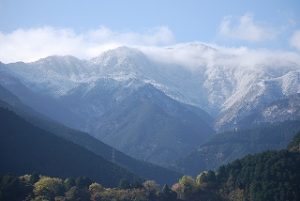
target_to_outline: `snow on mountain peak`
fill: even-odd
[[[90,60],[81,60],[71,56],[53,56],[31,63],[21,63],[9,64],[8,70],[34,89],[47,92],[51,95],[58,96],[66,94],[71,90],[83,84],[86,86],[91,85],[101,79],[108,78],[121,83],[133,79],[146,84],[150,84],[175,100],[200,107],[213,115],[220,115],[219,124],[230,121],[240,113],[249,111],[275,99],[282,96],[300,92],[299,65],[293,61],[295,54],[287,54],[283,55],[269,52],[260,54],[246,49],[239,50],[224,49],[199,43],[189,43],[187,44],[179,44],[165,48],[150,48],[146,50],[142,48],[121,47],[104,52],[99,56]]]
[[[136,62],[136,60],[146,59],[145,55],[140,51],[138,49],[130,48],[126,46],[122,46],[115,49],[109,50],[103,53],[99,56],[91,59],[90,62],[94,64],[100,64],[106,66],[113,66],[121,63],[126,61],[127,60],[131,60]]]

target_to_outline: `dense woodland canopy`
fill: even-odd
[[[253,155],[249,155],[241,159],[220,167],[217,171],[205,171],[201,173],[195,178],[188,176],[184,176],[170,188],[168,185],[160,186],[154,181],[148,180],[143,182],[130,182],[125,179],[120,180],[119,185],[114,188],[106,188],[100,184],[93,181],[86,177],[70,178],[56,178],[35,174],[18,176],[6,175],[0,177],[0,200],[71,200],[126,201],[132,200],[141,201],[174,201],[178,200],[195,201],[207,200],[214,201],[237,201],[241,200],[252,201],[280,201],[285,200],[292,201],[296,201],[300,199],[300,163],[299,142],[300,131],[288,146],[288,150],[274,151],[269,151]]]

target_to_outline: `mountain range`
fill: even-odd
[[[186,51],[192,51],[199,62],[194,63],[168,62],[162,59],[154,59],[149,52],[130,47],[121,47],[105,52],[98,57],[87,60],[83,60],[70,56],[52,56],[29,63],[20,62],[8,64],[0,63],[0,84],[6,89],[16,96],[25,104],[42,114],[69,127],[88,133],[94,137],[137,159],[148,161],[167,167],[190,154],[214,137],[215,133],[228,130],[243,129],[267,123],[273,123],[299,119],[300,68],[297,64],[289,62],[266,63],[262,62],[254,65],[245,66],[227,62],[231,59],[244,59],[234,54],[225,53],[220,49],[197,43],[192,43],[167,48],[163,51],[168,52],[170,62],[175,51],[179,54]],[[219,57],[223,63],[214,63],[204,59],[211,57],[211,61]]]
[[[23,104],[18,98],[2,87],[0,85],[0,107],[1,111],[5,113],[3,119],[6,116],[15,116],[12,121],[4,120],[15,127],[20,127],[19,122],[24,121],[30,129],[24,131],[28,138],[33,137],[30,132],[45,133],[49,136],[53,135],[55,136],[50,138],[57,138],[56,140],[64,143],[68,146],[73,143],[77,145],[87,152],[87,155],[97,155],[101,160],[105,160],[101,164],[106,167],[105,163],[114,163],[117,169],[125,169],[129,172],[133,173],[141,179],[153,179],[160,183],[170,183],[175,181],[180,175],[179,173],[142,161],[137,160],[128,156],[112,147],[109,146],[94,138],[86,133],[69,128],[35,111],[31,108]],[[39,150],[39,145],[34,141],[29,145],[28,143],[28,148],[35,149],[36,152],[44,153],[47,150]],[[38,169],[33,165],[31,165],[32,171],[42,173],[52,174],[50,167],[46,170]],[[18,149],[16,144],[20,139],[16,138],[15,141],[8,143],[9,147],[16,147],[17,149],[13,152],[25,152]],[[11,133],[7,133],[5,130],[1,129],[1,133],[7,138]],[[24,165],[17,171],[23,171],[25,174],[26,165]],[[6,158],[9,158],[10,151],[5,150],[2,154],[7,154]],[[76,176],[82,176],[87,173],[79,171]],[[15,161],[24,160],[20,157],[12,157]],[[62,158],[69,157],[68,154],[61,153]],[[32,159],[30,153],[26,158],[30,161]],[[114,181],[115,185],[122,177],[121,173],[118,180]],[[106,180],[102,182],[113,184]],[[45,146],[52,146],[46,142]],[[65,176],[61,174],[55,174],[58,176]],[[47,159],[43,162],[47,165]],[[6,162],[9,166],[10,162],[6,161]],[[3,126],[5,126],[5,124],[2,120]],[[15,130],[13,133],[18,134]],[[37,160],[30,163],[38,162]],[[16,119],[20,119],[15,122]]]

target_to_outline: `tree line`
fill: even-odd
[[[215,171],[210,170],[202,172],[195,178],[188,176],[183,176],[174,184],[170,187],[167,185],[159,186],[156,182],[151,180],[130,182],[126,179],[121,179],[118,186],[114,188],[107,188],[99,183],[97,183],[86,177],[70,178],[65,179],[34,174],[29,174],[20,176],[6,175],[0,176],[0,200],[7,200],[12,201],[16,200],[35,201],[49,200],[50,201],[111,201],[213,201],[284,201],[296,201],[300,200],[300,154],[299,150],[300,140],[300,131],[295,137],[288,147],[288,150],[273,151],[269,151],[244,157],[228,164],[220,167]]]

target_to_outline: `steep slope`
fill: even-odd
[[[219,182],[219,192],[224,195],[225,200],[236,201],[240,200],[259,201],[270,200],[268,201],[287,200],[291,200],[295,201],[300,199],[300,194],[298,188],[300,184],[300,172],[298,167],[300,166],[300,154],[287,151],[288,150],[283,150],[279,151],[270,151],[245,157],[241,160],[237,160],[218,169],[217,179]]]
[[[213,48],[207,45],[197,43],[177,45],[161,49],[163,55],[162,59],[156,59],[148,52],[126,47],[117,48],[106,52],[95,58],[86,61],[77,59],[73,57],[50,57],[31,63],[1,64],[1,83],[20,98],[23,102],[40,112],[70,127],[90,133],[111,144],[121,148],[124,152],[132,154],[133,150],[129,150],[133,144],[122,144],[113,140],[117,133],[122,133],[120,125],[125,126],[128,132],[135,130],[139,133],[147,119],[140,119],[138,110],[149,113],[143,116],[149,118],[157,112],[165,117],[167,122],[172,123],[177,122],[179,126],[175,130],[180,130],[185,126],[183,117],[179,115],[170,116],[177,119],[171,121],[168,112],[162,113],[160,108],[150,102],[157,97],[152,95],[152,91],[148,91],[149,101],[136,101],[136,108],[128,100],[146,86],[150,85],[164,95],[164,99],[176,101],[179,112],[183,107],[194,112],[203,109],[215,118],[215,128],[220,131],[234,128],[241,124],[250,125],[251,122],[244,121],[249,117],[258,113],[274,101],[300,92],[299,63],[284,57],[275,58],[269,55],[249,63],[241,62],[247,54],[243,55],[237,54],[233,51],[225,51],[221,48]],[[128,118],[127,114],[121,112],[117,115],[112,113],[118,104],[124,105],[120,109],[129,111],[133,108],[130,117],[137,120],[125,122],[121,115]],[[175,132],[171,130],[166,131],[164,126],[156,126],[152,131],[157,133],[168,132]],[[212,124],[210,117],[202,111],[201,119],[208,125]],[[158,158],[154,159],[148,153],[138,157],[147,160],[163,160]],[[166,134],[172,141],[181,143],[177,135]],[[153,151],[156,144],[153,140],[147,148],[147,152]],[[106,116],[113,124],[103,125]],[[190,56],[191,61],[177,59],[185,56]],[[140,136],[135,135],[133,141],[137,143]],[[149,109],[144,110],[146,103]],[[199,128],[200,133],[205,129]],[[165,158],[166,151],[161,157]],[[269,58],[273,62],[267,62]],[[114,132],[109,138],[110,132]],[[189,132],[185,137],[189,138]],[[178,147],[186,147],[185,144]],[[198,143],[204,142],[201,139]],[[188,146],[193,147],[194,143]]]
[[[232,201],[244,199],[251,201],[276,200],[300,200],[300,194],[298,190],[300,183],[299,184],[300,178],[300,153],[298,152],[286,150],[281,150],[279,151],[269,151],[253,155],[250,155],[219,168],[217,174],[217,179],[219,182],[219,190],[227,200],[232,200]],[[290,144],[296,144],[297,138],[294,138]]]
[[[289,143],[288,147],[289,151],[298,152],[300,152],[300,130],[294,137],[292,141]]]
[[[205,110],[211,114],[217,117],[216,126],[219,129],[226,129],[226,124],[231,124],[229,127],[245,115],[251,114],[253,110],[258,110],[262,107],[280,98],[299,92],[300,88],[299,75],[300,65],[299,58],[294,60],[276,53],[268,54],[261,52],[261,55],[257,55],[250,51],[246,50],[242,54],[240,50],[236,52],[226,49],[217,47],[213,48],[204,44],[198,43],[193,43],[189,44],[183,44],[172,46],[159,51],[163,54],[158,56],[154,54],[154,58],[161,58],[158,62],[164,63],[180,64],[184,69],[193,73],[197,79],[190,75],[181,80],[181,84],[193,81],[193,87],[185,87],[186,91],[182,91],[178,88],[175,89],[181,92],[182,95],[193,104]],[[170,71],[175,70],[175,68],[170,68]],[[189,58],[186,60],[181,58]]]
[[[123,100],[117,102],[107,111],[103,114],[94,130],[90,130],[94,136],[134,157],[166,166],[167,166],[173,161],[187,154],[195,147],[206,140],[214,132],[206,122],[206,113],[197,108],[180,103],[168,97],[163,93],[159,91],[151,85],[144,85]]]
[[[215,171],[210,170],[201,172],[194,178],[187,176],[182,177],[179,182],[173,185],[173,189],[177,192],[177,196],[187,201],[205,200],[216,201],[239,201],[243,200],[248,201],[279,201],[283,200],[298,201],[300,197],[299,187],[300,185],[300,153],[295,150],[288,150],[284,149],[279,151],[267,151],[252,155],[248,155],[242,158],[229,163],[220,167]],[[295,138],[290,143],[292,147],[299,145],[299,131]]]
[[[269,123],[280,122],[291,120],[300,120],[300,94],[298,93],[283,98],[275,101],[267,105],[260,110],[253,114],[245,117],[245,118],[241,120],[237,126],[246,127],[246,126],[269,122]]]
[[[48,62],[50,58],[34,63],[32,67],[28,63],[21,73],[17,64],[10,65],[8,69],[3,70],[7,75],[11,69],[18,73],[13,73],[16,77],[11,78],[12,81],[8,84],[3,81],[4,86],[18,96],[22,101],[38,111],[66,125],[89,133],[101,140],[132,156],[159,164],[166,165],[189,152],[195,147],[207,139],[213,132],[211,128],[212,120],[208,114],[199,108],[184,104],[173,99],[157,88],[155,83],[145,78],[155,74],[159,77],[159,73],[142,65],[148,65],[149,61],[145,59],[142,53],[130,49],[122,48],[113,53],[109,52],[101,58],[101,66],[96,62],[91,62],[89,69],[93,69],[97,72],[95,80],[88,82],[81,80],[80,82],[74,78],[73,87],[58,97],[56,93],[52,98],[51,86],[55,85],[60,74],[57,71],[51,70],[50,77],[43,71],[48,68],[53,69],[58,58],[54,58],[53,64]],[[32,68],[38,71],[42,78],[37,81],[45,91],[51,92],[44,94],[46,101],[35,96],[41,90],[34,87],[27,89],[30,85],[18,80],[27,77],[26,68],[30,73]],[[112,130],[112,122],[117,125],[121,125],[127,129],[122,130],[117,126]],[[50,103],[48,104],[41,104],[44,108],[37,106],[35,102],[40,103]],[[39,63],[45,63],[45,69],[41,68]],[[43,84],[48,82],[54,82],[47,87]],[[171,146],[169,141],[175,142],[177,146]],[[65,63],[64,58],[60,58],[62,61],[58,64]],[[114,140],[118,136],[122,136],[118,141]],[[126,111],[132,111],[129,117]],[[140,115],[144,115],[145,119],[140,119]],[[62,74],[61,76],[67,79],[69,77]],[[149,119],[154,120],[150,125]],[[137,149],[128,149],[135,146]],[[47,111],[49,105],[52,109]],[[24,90],[30,92],[24,94]],[[155,117],[156,113],[161,116]],[[36,101],[25,101],[28,99]],[[116,66],[108,66],[113,64]],[[23,90],[19,90],[22,86]],[[153,134],[153,138],[149,137]],[[44,74],[48,76],[42,76]]]
[[[294,201],[298,201],[300,197],[299,187],[300,183],[300,153],[296,152],[291,152],[287,150],[281,150],[279,151],[268,151],[244,157],[242,159],[236,160],[224,166],[219,167],[215,172],[211,170],[202,172],[194,179],[187,176],[182,177],[173,189],[177,192],[177,195],[187,201],[207,200],[214,201],[269,201],[280,201],[285,200]]]
[[[143,178],[155,180],[160,183],[171,183],[181,176],[180,174],[164,168],[145,162],[134,159],[92,137],[86,133],[85,133],[71,129],[60,124],[36,112],[22,103],[18,98],[5,89],[0,85],[0,107],[4,108],[8,108],[24,118],[31,123],[38,127],[54,134],[67,140],[79,145],[92,152],[104,158],[109,161],[116,163],[120,166],[125,168]]]
[[[234,127],[242,121],[246,117],[254,114],[261,111],[265,107],[276,100],[281,99],[287,96],[298,93],[300,92],[299,70],[284,72],[284,74],[280,76],[276,77],[273,75],[269,75],[265,69],[261,69],[257,72],[244,72],[245,74],[241,75],[240,78],[244,84],[237,84],[238,87],[234,93],[224,103],[221,109],[221,111],[216,121],[216,127],[222,130]]]
[[[202,108],[217,118],[216,127],[220,129],[231,127],[242,118],[251,114],[279,98],[294,94],[299,92],[299,63],[295,62],[288,57],[276,57],[269,55],[263,58],[255,59],[249,63],[241,62],[247,54],[242,55],[216,47],[212,47],[199,43],[177,45],[161,49],[162,55],[156,56],[146,51],[143,52],[134,48],[122,47],[110,50],[93,59],[86,61],[80,60],[70,56],[61,57],[53,56],[31,63],[17,63],[5,65],[5,69],[10,75],[15,76],[34,91],[56,97],[67,94],[71,90],[83,84],[89,87],[94,84],[93,82],[103,78],[111,78],[117,80],[122,80],[130,78],[134,78],[146,83],[150,83],[170,97],[180,102],[193,105]],[[190,57],[190,61],[183,61],[177,58]],[[249,52],[249,57],[254,56]]]
[[[101,181],[108,186],[112,186],[117,185],[120,179],[126,178],[132,181],[139,178],[124,169],[117,166],[97,155],[84,149],[79,146],[65,140],[34,126],[12,112],[6,109],[0,108],[0,136],[1,140],[0,151],[0,159],[2,164],[0,168],[1,173],[7,173],[24,174],[30,172],[35,172],[54,176],[69,177],[87,176],[97,181]]]
[[[8,64],[6,69],[3,69],[3,71],[8,72],[13,76],[21,80],[23,84],[37,92],[43,95],[51,95],[55,97],[65,94],[69,90],[73,88],[79,82],[87,78],[89,74],[89,69],[84,65],[87,64],[83,61],[71,56],[51,56],[39,60],[35,62],[27,63],[20,62]]]
[[[40,113],[45,115],[60,122],[73,128],[77,128],[80,122],[82,122],[84,118],[77,116],[57,101],[57,99],[53,97],[43,93],[39,93],[38,91],[34,91],[35,87],[27,86],[25,84],[26,80],[22,80],[9,71],[10,66],[6,67],[0,64],[0,85],[1,85],[15,95],[25,104],[33,108]],[[23,64],[16,63],[19,65],[23,66]],[[25,70],[27,69],[22,69]],[[27,71],[30,72],[32,71]],[[45,90],[48,91],[50,90]]]
[[[200,171],[214,169],[222,165],[249,154],[256,153],[267,150],[277,150],[286,147],[289,142],[297,131],[300,130],[300,121],[287,121],[287,122],[272,124],[261,125],[256,127],[243,130],[234,131],[221,133],[216,135],[206,143],[202,145],[188,156],[178,161],[177,166],[183,173],[194,175]]]

